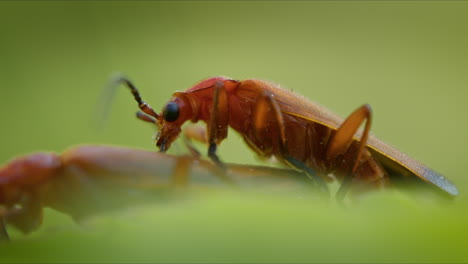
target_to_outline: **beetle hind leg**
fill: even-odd
[[[357,109],[344,121],[330,140],[327,147],[326,158],[329,162],[338,156],[338,155],[343,154],[347,151],[354,140],[353,138],[361,124],[365,121],[365,126],[361,136],[356,157],[352,168],[350,172],[346,174],[340,187],[336,194],[336,198],[341,201],[351,186],[352,180],[355,175],[366,147],[372,119],[372,111],[370,105],[366,104]]]
[[[288,164],[292,167],[304,174],[310,179],[323,194],[329,195],[329,189],[326,184],[322,177],[321,177],[313,170],[304,163],[301,161],[291,156],[287,155],[284,156],[284,157]]]

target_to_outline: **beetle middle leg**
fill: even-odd
[[[328,194],[329,191],[323,179],[304,163],[288,154],[287,147],[287,139],[285,129],[285,123],[283,115],[277,102],[269,91],[265,91],[258,99],[254,111],[254,133],[257,137],[264,134],[269,116],[266,116],[272,112],[279,131],[279,138],[276,143],[278,144],[282,157],[290,166],[303,173],[314,182],[322,192]]]
[[[209,145],[208,150],[208,155],[212,161],[224,170],[226,169],[225,165],[222,163],[216,153],[217,146],[221,141],[227,137],[227,134],[229,122],[229,109],[227,93],[223,82],[219,81],[214,84],[213,104],[212,105],[210,119],[208,125],[208,141]]]
[[[183,139],[185,145],[190,152],[193,157],[197,158],[197,159],[201,157],[201,153],[198,150],[194,145],[192,140],[208,145],[208,140],[206,136],[207,132],[206,131],[206,127],[195,125],[188,125],[183,131],[184,135]]]
[[[191,157],[181,156],[176,161],[172,175],[172,180],[171,182],[174,187],[179,188],[185,187],[188,185],[189,181],[190,167],[191,169],[193,159]]]
[[[193,144],[191,140],[194,140],[204,144],[208,144],[207,132],[205,127],[192,125],[185,128],[184,131],[184,142],[186,146],[189,150],[193,158],[198,159],[202,156]],[[220,162],[217,166],[210,168],[213,174],[220,178],[223,181],[229,184],[234,184],[235,182],[226,174],[226,170],[223,163],[219,161]],[[222,168],[218,165],[221,164]]]
[[[336,195],[338,200],[342,200],[350,186],[352,179],[356,172],[360,163],[361,158],[365,150],[365,147],[367,143],[368,135],[370,130],[372,117],[372,111],[370,105],[366,104],[357,109],[343,122],[329,142],[327,147],[326,158],[329,161],[341,154],[346,152],[353,141],[353,137],[363,122],[366,121],[364,130],[361,137],[358,150],[354,164],[350,173],[346,175]]]

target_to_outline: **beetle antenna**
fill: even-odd
[[[138,90],[132,82],[125,76],[123,74],[117,73],[111,78],[107,86],[104,90],[99,100],[97,105],[98,109],[98,115],[96,119],[97,127],[101,128],[107,118],[111,103],[115,95],[117,89],[119,85],[124,84],[129,89],[142,112],[143,112],[149,116],[154,117],[157,121],[161,117],[154,111],[152,107],[142,100],[141,96]]]

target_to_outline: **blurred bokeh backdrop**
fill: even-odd
[[[339,206],[319,206],[300,200],[256,200],[254,195],[241,198],[229,195],[215,200],[205,199],[193,206],[140,211],[119,221],[112,217],[94,221],[91,228],[77,226],[67,217],[50,211],[46,213],[45,227],[31,236],[16,235],[15,241],[9,245],[0,245],[0,261],[78,262],[87,261],[202,261],[266,261],[270,262],[297,261],[309,262],[396,261],[434,262],[467,261],[468,210],[466,165],[468,144],[466,138],[468,66],[468,3],[461,1],[252,1],[96,1],[0,1],[0,118],[2,125],[0,135],[0,159],[2,163],[17,155],[43,150],[60,151],[77,144],[110,144],[154,150],[153,128],[135,119],[136,104],[123,86],[116,94],[106,123],[98,131],[93,124],[98,99],[111,75],[116,72],[124,73],[134,81],[146,101],[159,110],[175,91],[185,90],[200,80],[212,76],[223,75],[238,79],[255,78],[272,81],[314,100],[342,116],[346,116],[363,103],[370,103],[374,109],[373,133],[453,180],[462,192],[451,204],[420,203],[400,196],[375,196],[343,211]],[[258,162],[253,154],[232,130],[218,152],[224,161],[249,164]],[[184,151],[181,143],[174,151]]]

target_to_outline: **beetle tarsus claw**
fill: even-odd
[[[352,182],[352,175],[346,175],[338,190],[335,195],[337,201],[343,201],[346,194],[349,190]]]

